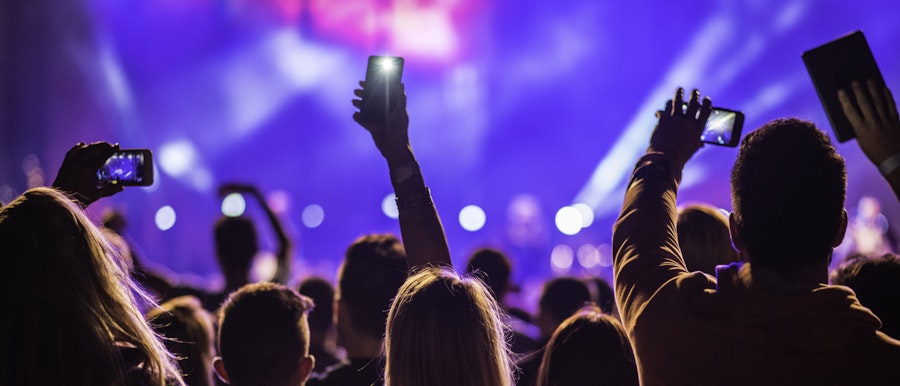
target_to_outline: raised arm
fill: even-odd
[[[265,198],[256,186],[243,184],[233,184],[222,185],[219,190],[220,195],[225,195],[235,192],[253,197],[264,211],[276,236],[278,244],[276,248],[276,253],[277,269],[272,281],[282,284],[286,284],[290,278],[290,256],[293,246],[291,241],[284,230],[283,225],[278,217],[271,208]]]
[[[701,104],[699,91],[693,91],[686,113],[682,110],[684,89],[678,88],[674,99],[666,103],[665,110],[657,113],[659,120],[650,140],[650,145],[645,155],[639,159],[627,190],[622,211],[613,229],[614,270],[617,299],[625,327],[630,331],[634,324],[634,317],[644,304],[664,283],[687,271],[678,247],[675,221],[677,188],[684,165],[701,145],[700,136],[711,110],[711,101],[706,97]]]
[[[68,194],[84,208],[100,198],[110,196],[122,191],[123,187],[119,185],[112,185],[98,186],[96,177],[97,171],[106,161],[109,157],[119,149],[118,144],[114,145],[106,142],[96,142],[88,145],[81,143],[77,144],[67,152],[53,183],[53,187]]]
[[[402,238],[407,257],[408,264],[410,268],[426,265],[452,265],[449,251],[443,227],[409,142],[408,135],[409,120],[406,110],[406,96],[402,87],[391,91],[398,102],[384,124],[361,122],[360,112],[353,113],[353,119],[370,133],[376,146],[387,162],[399,212],[399,220]],[[357,88],[354,92],[357,97],[362,97],[363,91]],[[361,101],[355,98],[353,105],[359,109]],[[360,82],[361,87],[365,87],[365,82]]]
[[[876,165],[900,201],[900,119],[896,104],[889,89],[885,85],[877,84],[874,80],[869,80],[864,87],[859,81],[852,84],[852,94],[844,90],[839,91],[838,96],[845,114],[853,127],[860,147],[872,163]],[[855,107],[852,101],[857,102]]]

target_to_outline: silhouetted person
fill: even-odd
[[[150,300],[128,276],[125,262],[116,254],[81,209],[101,197],[121,191],[121,187],[96,187],[95,172],[118,147],[105,143],[95,143],[90,145],[78,144],[67,153],[54,184],[59,190],[48,188],[30,189],[0,210],[0,259],[13,267],[0,282],[0,306],[5,312],[0,324],[3,335],[0,345],[0,385],[183,385],[178,369],[137,308],[135,296]]]
[[[847,218],[844,206],[846,183],[845,164],[826,136],[811,123],[795,119],[781,119],[769,122],[744,137],[731,176],[733,211],[730,220],[732,242],[749,261],[718,268],[716,279],[699,272],[689,272],[683,262],[674,231],[677,188],[683,167],[700,145],[699,138],[713,105],[707,97],[701,104],[699,91],[693,91],[685,113],[682,108],[684,91],[678,88],[674,100],[668,101],[650,140],[649,150],[637,162],[613,236],[614,266],[617,299],[623,323],[635,350],[642,384],[740,385],[781,384],[895,384],[900,377],[900,343],[880,332],[878,318],[860,304],[846,287],[826,285],[831,250],[843,239]]]
[[[212,365],[214,356],[214,328],[212,315],[203,309],[198,299],[187,296],[169,300],[147,313],[146,318],[157,333],[164,338],[163,342],[167,348],[175,357],[184,380],[188,386],[214,386]]]
[[[327,280],[316,277],[306,278],[299,286],[298,292],[314,301],[314,308],[308,314],[308,318],[310,330],[310,354],[316,358],[316,365],[313,372],[320,372],[340,361],[335,351],[336,347],[336,332],[334,326],[334,314],[335,290]]]
[[[591,302],[591,296],[587,285],[579,279],[568,277],[558,277],[545,283],[539,303],[539,310],[537,318],[537,324],[541,332],[541,336],[539,340],[540,348],[535,351],[524,356],[517,363],[521,373],[516,385],[531,386],[536,384],[540,365],[546,348],[546,344],[559,325],[577,311]]]
[[[615,317],[605,313],[595,306],[589,306],[580,310],[560,324],[548,343],[539,372],[538,386],[638,386],[638,376],[635,362],[630,343],[619,321]]]
[[[492,248],[483,248],[474,252],[468,260],[466,271],[469,275],[478,276],[488,287],[496,300],[504,310],[508,310],[503,300],[512,286],[510,280],[512,265],[508,257],[500,251]],[[522,355],[531,352],[538,348],[536,341],[522,332],[512,329],[510,340],[512,350],[515,354]]]
[[[740,257],[732,246],[727,216],[714,207],[703,204],[693,204],[679,210],[676,221],[676,226],[679,246],[688,271],[700,271],[715,276],[715,267],[740,261]]]
[[[586,281],[591,293],[591,301],[599,307],[604,314],[618,316],[618,311],[616,307],[614,290],[607,280],[601,277],[594,277],[586,280]]]
[[[881,331],[896,339],[900,339],[900,256],[893,254],[886,254],[881,256],[871,257],[860,255],[855,255],[847,258],[830,276],[832,284],[851,287],[862,305],[868,308],[881,320],[882,326]]]
[[[338,274],[338,286],[336,319],[338,345],[346,350],[347,360],[329,368],[323,373],[310,380],[310,385],[343,385],[347,386],[379,384],[383,383],[383,373],[384,363],[382,344],[387,316],[391,302],[407,277],[407,267],[403,246],[397,238],[391,235],[370,235],[359,238],[348,248]]]
[[[222,380],[231,385],[239,386],[256,385],[304,385],[314,366],[314,358],[308,355],[309,335],[306,311],[313,306],[311,301],[283,285],[267,282],[247,285],[232,293],[220,309],[218,338],[219,356],[214,361],[215,370]]]

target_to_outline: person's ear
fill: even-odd
[[[841,244],[844,239],[847,228],[848,222],[848,215],[846,210],[842,210],[842,215],[840,227],[835,239],[832,244],[832,248],[836,248]]]
[[[225,369],[224,362],[220,356],[216,356],[213,360],[213,365],[215,372],[221,381],[226,384],[230,384],[229,378]]]
[[[739,252],[743,253],[746,249],[746,245],[741,234],[736,218],[733,212],[729,216],[729,228],[732,241],[734,246]]]
[[[302,357],[299,367],[299,371],[301,378],[304,382],[307,380],[313,369],[315,365],[315,358],[313,355],[309,355],[303,358]]]

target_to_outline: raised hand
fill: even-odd
[[[98,186],[97,179],[97,170],[105,164],[106,160],[116,152],[119,148],[118,144],[114,145],[106,142],[96,142],[88,145],[81,143],[77,144],[68,151],[57,174],[56,178],[52,185],[56,189],[69,193],[82,207],[86,207],[100,198],[110,196],[122,191],[124,187],[120,185],[108,185]]]
[[[387,161],[391,169],[404,164],[415,161],[409,142],[408,133],[409,120],[406,109],[406,96],[402,82],[399,88],[390,90],[392,99],[398,101],[384,123],[363,122],[359,111],[353,113],[353,119],[371,134],[376,146]],[[353,99],[352,103],[357,109],[361,108],[362,103],[361,99]],[[357,89],[353,91],[357,97],[362,98],[363,94],[363,89]],[[360,86],[365,88],[365,82],[359,81]]]
[[[686,112],[682,107],[684,103],[684,88],[677,88],[674,99],[667,101],[664,111],[657,112],[658,123],[651,136],[649,151],[663,153],[672,161],[679,170],[702,145],[700,138],[705,125],[712,109],[712,102],[707,96],[700,103],[700,92],[695,89],[692,93]]]
[[[896,104],[889,89],[869,79],[865,87],[859,82],[852,82],[852,94],[843,89],[838,92],[838,98],[848,119],[856,134],[859,145],[868,158],[877,166],[892,156],[900,154],[900,121]]]

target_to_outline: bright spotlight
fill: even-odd
[[[571,247],[563,244],[559,244],[551,251],[551,267],[556,271],[565,271],[571,268],[574,260],[574,252]]]
[[[167,205],[160,208],[156,213],[155,218],[155,222],[157,226],[161,231],[165,231],[170,229],[174,226],[176,219],[175,211],[172,207]]]
[[[242,194],[238,193],[231,193],[226,196],[223,200],[221,206],[221,210],[224,215],[230,217],[236,217],[241,216],[244,212],[246,208],[246,203]]]
[[[459,221],[461,226],[466,230],[472,232],[478,231],[485,225],[486,219],[486,215],[482,208],[475,205],[468,205],[461,210],[459,214]]]
[[[379,63],[380,67],[381,70],[386,71],[390,71],[394,69],[395,65],[394,60],[391,58],[382,58]]]
[[[567,206],[560,209],[557,213],[555,219],[555,223],[560,232],[566,235],[574,235],[580,232],[584,223],[581,213],[577,209],[570,206]]]
[[[399,211],[396,205],[395,197],[394,193],[389,193],[382,201],[382,205],[381,205],[383,213],[388,217],[394,219],[398,219],[399,215]]]
[[[586,228],[592,225],[594,220],[594,213],[593,208],[586,204],[582,203],[577,203],[571,206],[576,209],[580,214],[582,218],[583,223],[582,224],[582,228]]]

